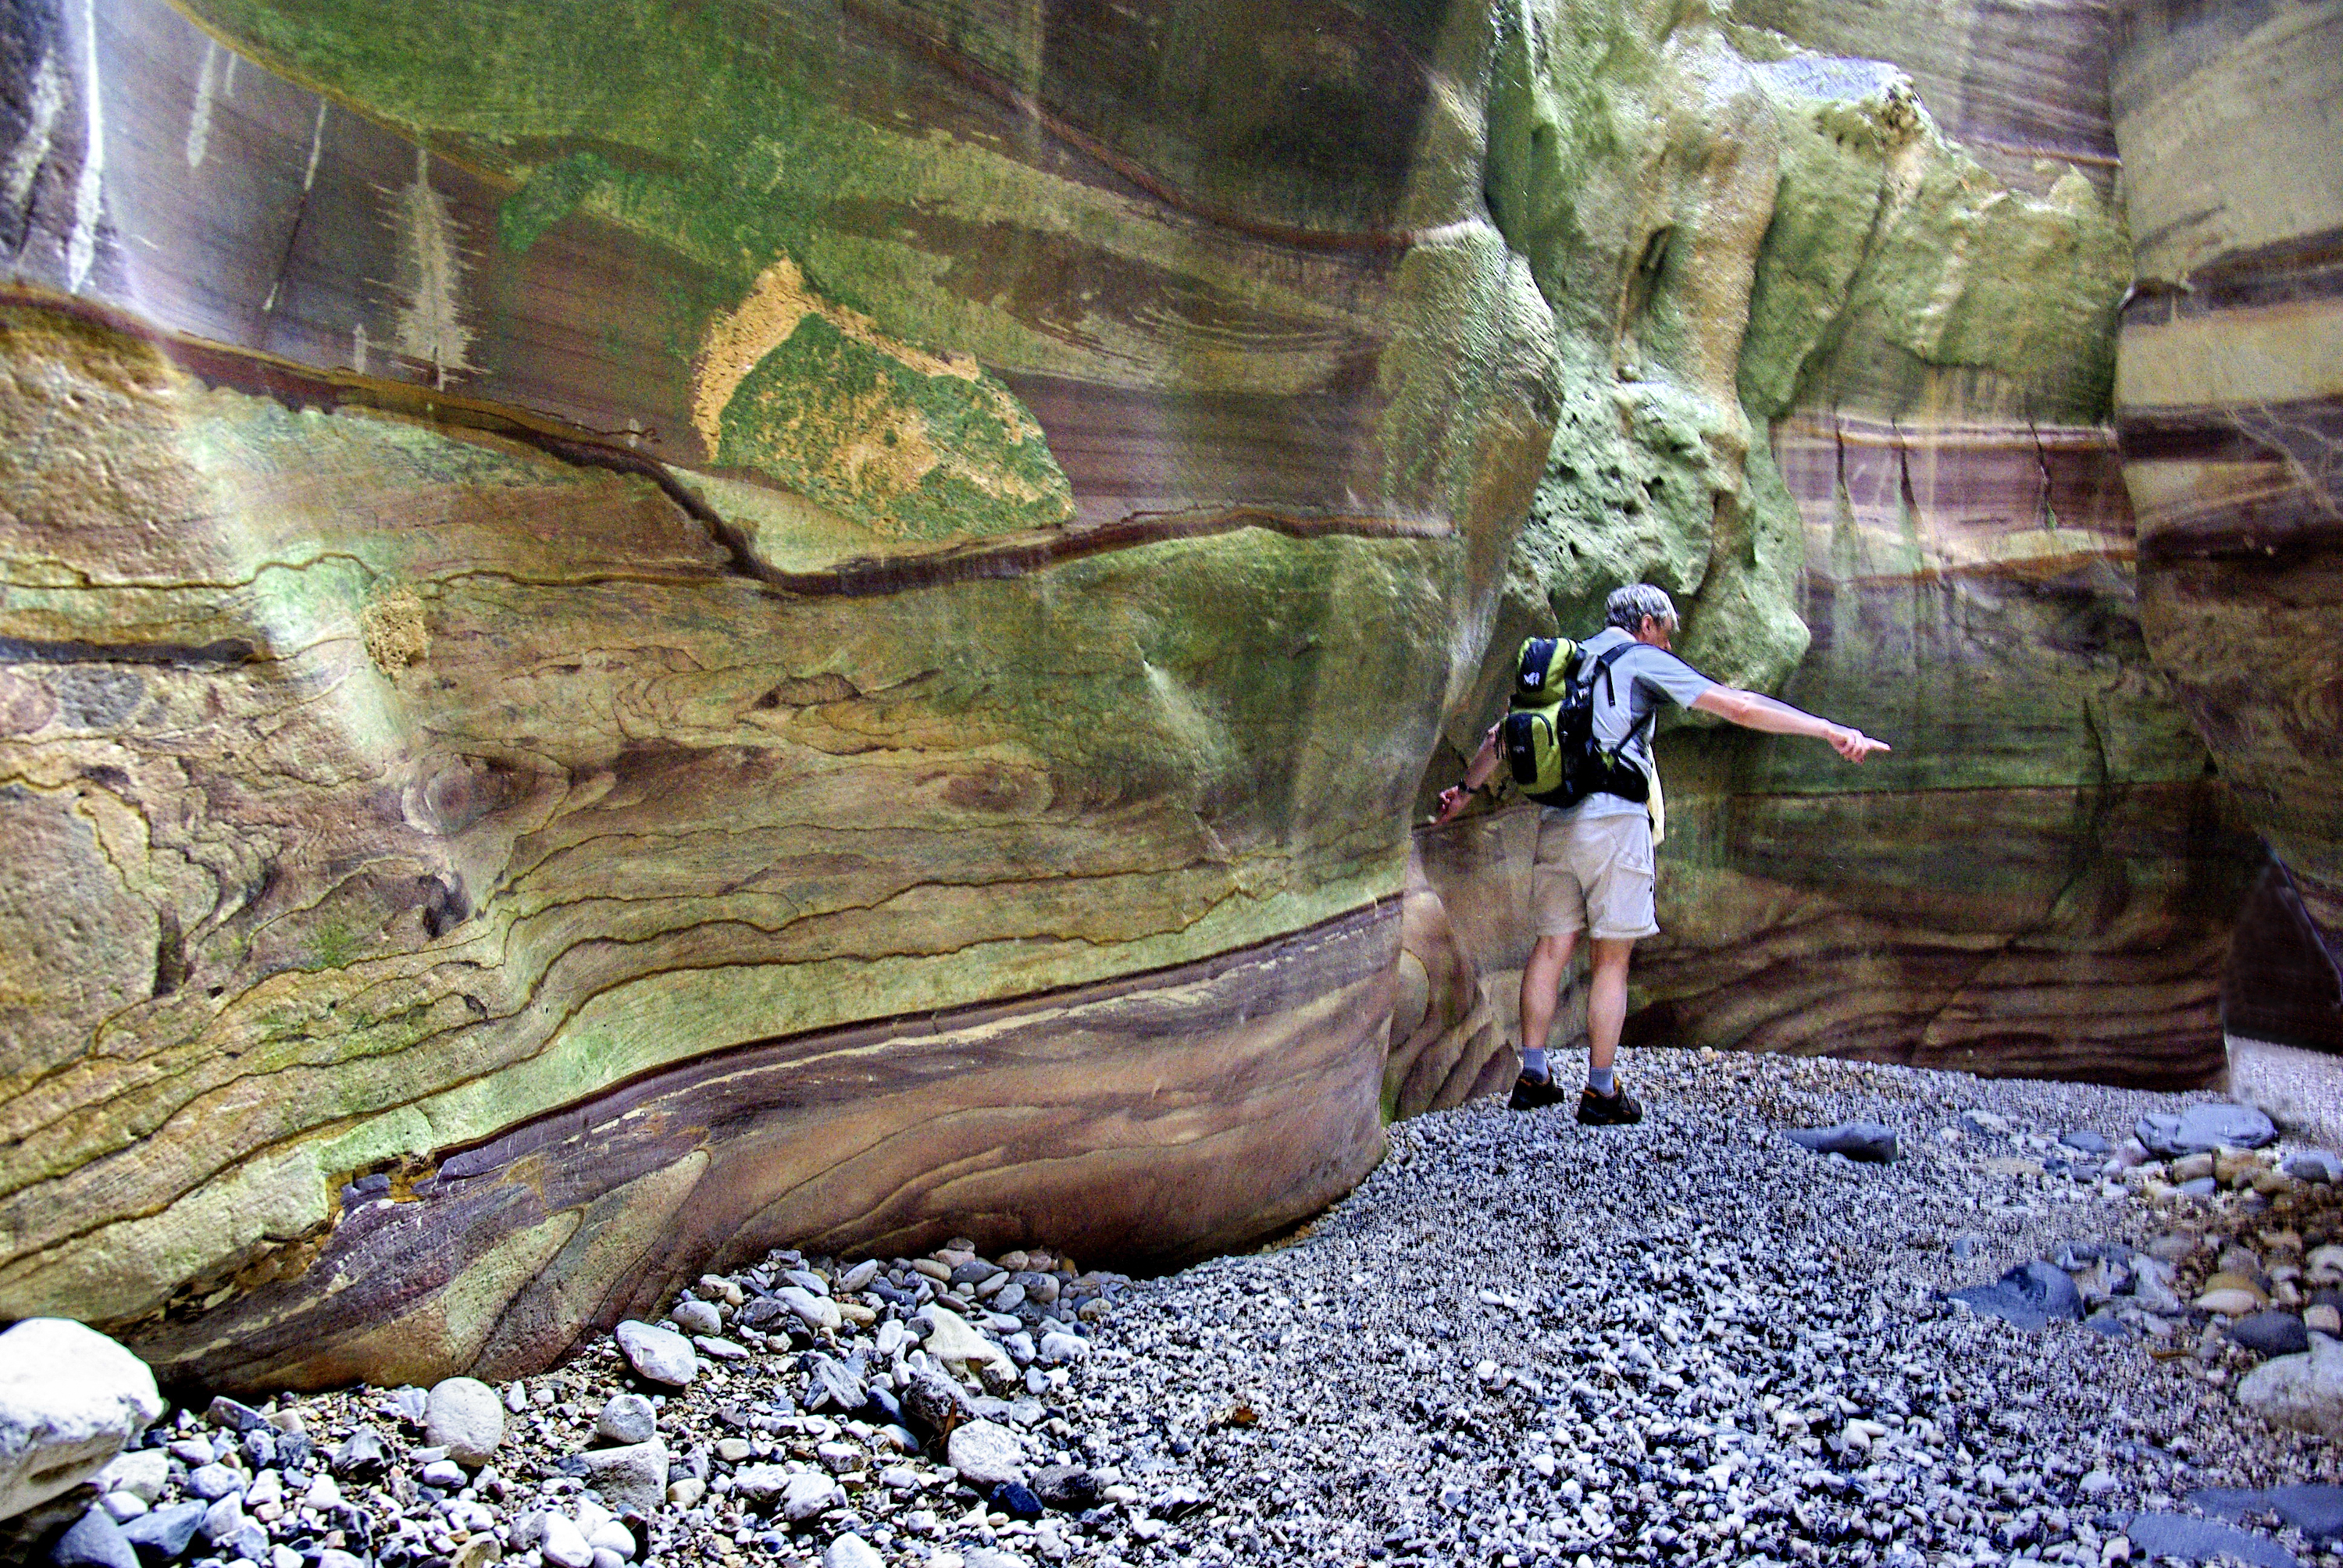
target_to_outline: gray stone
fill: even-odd
[[[117,1523],[102,1508],[91,1507],[65,1533],[51,1550],[50,1562],[59,1568],[138,1568],[137,1553]]]
[[[2001,1318],[2022,1329],[2038,1330],[2053,1321],[2079,1321],[2084,1316],[2080,1293],[2069,1276],[2053,1263],[2038,1261],[2012,1268],[1995,1284],[1946,1292],[1947,1299],[1963,1301],[1980,1315]]]
[[[2227,1555],[2263,1568],[2300,1568],[2294,1555],[2274,1543],[2226,1524],[2178,1514],[2145,1513],[2134,1516],[2124,1532],[2141,1554],[2149,1557],[2172,1557],[2193,1563]]]
[[[2279,1356],[2306,1352],[2309,1348],[2308,1333],[2302,1319],[2290,1312],[2275,1310],[2258,1312],[2237,1320],[2228,1329],[2232,1340],[2265,1356]]]
[[[1011,1430],[983,1419],[963,1422],[953,1431],[947,1442],[947,1462],[964,1479],[980,1487],[1027,1480],[1021,1442]]]
[[[2299,1151],[2288,1157],[2281,1166],[2283,1173],[2300,1181],[2331,1183],[2343,1182],[2343,1160],[2329,1151],[2318,1149]]]
[[[159,1500],[170,1479],[169,1455],[162,1450],[142,1449],[122,1452],[102,1469],[93,1480],[101,1492],[127,1492],[151,1505]]]
[[[674,1387],[687,1386],[698,1374],[698,1358],[689,1340],[673,1331],[628,1319],[618,1324],[614,1334],[623,1354],[634,1371],[647,1381]]]
[[[915,1427],[937,1437],[945,1437],[960,1423],[973,1418],[975,1412],[969,1396],[956,1382],[930,1369],[917,1372],[900,1395],[903,1412]]]
[[[259,1411],[225,1395],[218,1395],[211,1401],[206,1411],[206,1422],[216,1427],[223,1427],[240,1434],[267,1427],[267,1420]]]
[[[335,1451],[328,1460],[328,1466],[335,1475],[346,1478],[361,1479],[382,1474],[387,1465],[387,1459],[379,1436],[370,1428],[357,1428]]]
[[[207,1505],[197,1502],[186,1502],[160,1507],[123,1525],[123,1535],[136,1547],[156,1557],[169,1559],[183,1554],[208,1513]]]
[[[0,1519],[10,1517],[73,1488],[98,1472],[163,1412],[163,1404],[151,1372],[143,1362],[111,1339],[68,1319],[36,1318],[22,1321],[0,1335]]]
[[[2307,1352],[2276,1357],[2251,1370],[2236,1386],[2237,1402],[2278,1427],[2343,1437],[2343,1344],[2322,1335],[2312,1338]]]
[[[847,1271],[839,1282],[840,1291],[849,1293],[859,1292],[870,1285],[879,1273],[880,1264],[876,1259],[863,1261]]]
[[[1897,1157],[1898,1148],[1896,1131],[1877,1122],[1855,1121],[1818,1129],[1789,1129],[1785,1135],[1798,1146],[1818,1153],[1836,1154],[1855,1161],[1891,1162]]]
[[[2255,1108],[2224,1102],[2191,1105],[2179,1113],[2148,1113],[2138,1118],[2134,1133],[2151,1152],[2167,1159],[2215,1151],[2221,1147],[2260,1148],[2276,1140],[2278,1131],[2268,1117]]]
[[[490,1386],[474,1378],[458,1376],[443,1380],[432,1387],[427,1397],[424,1428],[427,1444],[447,1449],[449,1460],[472,1470],[485,1465],[504,1439],[506,1413],[501,1401]]]
[[[214,1463],[199,1467],[190,1473],[187,1483],[189,1490],[207,1502],[214,1502],[242,1491],[246,1483],[241,1473],[223,1464]]]
[[[793,1523],[813,1519],[832,1509],[846,1506],[848,1500],[843,1489],[828,1474],[800,1473],[789,1476],[780,1492],[780,1510],[784,1517]]]
[[[325,1548],[320,1554],[315,1568],[365,1568],[365,1563],[357,1555],[342,1548]]]
[[[598,1437],[615,1443],[630,1445],[647,1442],[657,1433],[656,1409],[646,1396],[634,1393],[621,1393],[608,1401],[598,1416],[595,1430]]]
[[[467,1478],[463,1468],[451,1459],[443,1459],[424,1464],[417,1477],[421,1483],[445,1492],[459,1489],[466,1484]]]
[[[818,1356],[815,1360],[807,1409],[816,1409],[826,1401],[841,1412],[850,1415],[861,1410],[870,1401],[870,1390],[864,1381],[843,1363],[830,1356]]]
[[[2330,1542],[2343,1537],[2343,1486],[2307,1483],[2258,1490],[2205,1489],[2191,1494],[2188,1501],[2206,1513],[2234,1518],[2244,1513],[2271,1512],[2315,1542]]]
[[[544,1515],[537,1545],[545,1561],[558,1568],[592,1568],[593,1550],[572,1521],[559,1513],[549,1512]]]
[[[1077,1513],[1097,1506],[1103,1494],[1103,1487],[1094,1473],[1086,1469],[1069,1465],[1056,1465],[1045,1469],[1033,1475],[1031,1489],[1045,1505],[1061,1511]]]
[[[617,1509],[632,1508],[646,1514],[654,1513],[664,1500],[670,1470],[670,1456],[663,1442],[655,1437],[640,1443],[588,1452],[580,1456],[588,1470],[588,1484]]]
[[[842,1326],[843,1318],[836,1303],[825,1295],[819,1295],[795,1285],[789,1285],[776,1292],[778,1298],[809,1327],[820,1330],[835,1330]]]
[[[850,1533],[838,1537],[825,1552],[821,1559],[822,1568],[883,1568],[883,1562],[877,1551],[860,1537]]]
[[[1086,1360],[1091,1353],[1091,1346],[1088,1341],[1073,1334],[1061,1332],[1050,1332],[1042,1335],[1036,1349],[1038,1361],[1054,1365]]]
[[[678,1302],[670,1316],[680,1330],[690,1335],[715,1335],[721,1332],[723,1326],[721,1313],[712,1302],[687,1298]]]
[[[2058,1141],[2066,1147],[2087,1154],[2103,1156],[2110,1154],[2114,1147],[2111,1141],[2102,1134],[2087,1130],[2076,1130],[2061,1134]]]

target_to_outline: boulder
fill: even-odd
[[[2324,1335],[2313,1337],[2306,1352],[2278,1356],[2251,1370],[2237,1383],[2237,1402],[2278,1427],[2343,1437],[2343,1344]]]
[[[113,1340],[70,1320],[38,1318],[19,1322],[0,1334],[0,1518],[11,1517],[96,1475],[163,1411],[154,1374],[143,1362]]]

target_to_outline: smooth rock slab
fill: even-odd
[[[70,1320],[34,1317],[0,1334],[0,1518],[8,1518],[68,1490],[99,1471],[162,1412],[163,1405],[153,1374],[142,1361],[107,1337]]]
[[[2138,1118],[2134,1133],[2151,1152],[2167,1159],[2212,1152],[2222,1147],[2260,1148],[2277,1140],[2277,1129],[2267,1115],[2254,1108],[2230,1103],[2192,1104],[2178,1114],[2149,1113]]]
[[[2248,1513],[2275,1512],[2285,1523],[2316,1542],[2343,1538],[2343,1486],[2313,1483],[2288,1485],[2258,1490],[2208,1488],[2192,1493],[2187,1501],[2205,1512],[2229,1518]]]
[[[1946,1299],[1964,1301],[1978,1314],[2001,1318],[2024,1330],[2038,1330],[2053,1321],[2079,1321],[2083,1315],[2080,1292],[2065,1271],[2046,1261],[2036,1261],[2010,1269],[1996,1283],[1946,1292]]]
[[[2134,1517],[2124,1532],[2141,1554],[2147,1557],[2171,1557],[2199,1563],[2217,1556],[2227,1556],[2267,1568],[2298,1568],[2298,1560],[2278,1544],[2228,1525],[2179,1514],[2143,1513]]]
[[[698,1373],[698,1357],[689,1341],[673,1331],[629,1319],[618,1324],[614,1333],[622,1352],[637,1373],[648,1381],[675,1387],[687,1386]]]
[[[1897,1136],[1894,1131],[1877,1122],[1855,1121],[1821,1129],[1787,1130],[1785,1136],[1792,1141],[1813,1152],[1839,1154],[1851,1160],[1874,1162],[1892,1162],[1898,1154]]]

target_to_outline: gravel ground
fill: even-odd
[[[205,1490],[206,1523],[171,1560],[268,1568],[467,1568],[739,1563],[992,1568],[1046,1563],[1483,1564],[2109,1562],[2136,1555],[2123,1533],[2137,1511],[2187,1513],[2195,1490],[2337,1480],[2328,1442],[2270,1430],[2230,1392],[2257,1357],[2187,1300],[2238,1287],[2315,1312],[2319,1246],[2343,1238],[2335,1190],[2233,1160],[2216,1196],[2187,1197],[2166,1182],[2189,1175],[2121,1147],[2137,1115],[2207,1100],[1825,1061],[1659,1051],[1634,1053],[1624,1076],[1649,1108],[1639,1128],[1582,1130],[1564,1109],[1514,1115],[1490,1101],[1396,1126],[1385,1163],[1343,1203],[1275,1248],[1134,1283],[1041,1253],[983,1261],[960,1249],[860,1270],[784,1253],[677,1304],[698,1368],[681,1386],[638,1376],[608,1337],[560,1371],[493,1391],[505,1430],[487,1458],[438,1452],[423,1391],[362,1389],[279,1402],[258,1413],[185,1412],[156,1429],[145,1497],[119,1484],[94,1513],[156,1518]],[[2108,1270],[2066,1254],[2103,1332],[2068,1322],[2029,1332],[1942,1298],[2077,1242],[2155,1243],[2170,1265],[2131,1260],[2156,1286],[2102,1300]],[[1904,1157],[1884,1167],[1808,1154],[1779,1132],[1854,1120],[1895,1128]],[[2256,1546],[2335,1564],[2296,1533],[2262,1530]],[[2053,1140],[2078,1131],[2103,1134],[2115,1157],[2082,1159]],[[381,1442],[379,1466],[346,1448],[361,1428]]]

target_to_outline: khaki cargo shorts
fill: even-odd
[[[1643,811],[1593,819],[1568,818],[1551,809],[1543,812],[1532,872],[1533,912],[1539,936],[1559,936],[1591,929],[1593,937],[1603,940],[1634,940],[1658,934],[1654,908],[1654,866],[1650,821]]]

